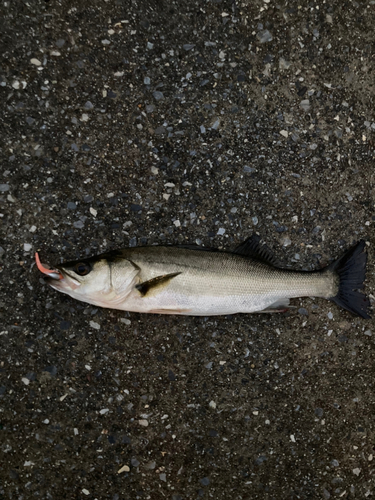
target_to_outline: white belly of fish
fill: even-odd
[[[200,316],[211,315],[217,315],[241,313],[249,313],[265,309],[280,299],[278,296],[271,297],[259,296],[238,296],[234,295],[197,297],[180,294],[166,292],[160,292],[156,297],[140,297],[138,292],[134,291],[122,304],[118,304],[116,308],[123,310],[135,312],[169,314],[194,315]],[[287,305],[287,299],[284,304]]]
[[[172,280],[170,284],[160,290],[156,289],[143,297],[135,287],[124,301],[115,305],[117,309],[135,312],[167,314],[195,315],[201,316],[259,312],[269,308],[283,308],[288,306],[289,298],[310,295],[319,295],[316,285],[297,283],[293,286],[286,286],[284,282],[274,283],[255,283],[249,278],[225,284],[222,280],[215,283],[191,281],[178,276]],[[112,307],[109,303],[106,307]]]

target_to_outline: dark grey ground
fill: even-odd
[[[34,265],[33,254],[38,249],[43,261],[53,264],[121,246],[187,242],[230,249],[256,230],[280,258],[297,269],[320,268],[362,237],[369,245],[367,292],[374,295],[374,214],[375,181],[372,140],[375,129],[374,96],[375,2],[331,1],[301,2],[161,1],[1,1],[1,30],[1,236],[0,499],[191,499],[298,499],[374,498],[375,446],[374,322],[358,319],[325,300],[294,300],[297,309],[283,315],[250,315],[210,318],[151,316],[96,309],[47,289]]]

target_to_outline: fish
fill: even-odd
[[[45,276],[50,287],[80,301],[106,308],[145,313],[202,316],[229,315],[239,313],[269,313],[286,311],[289,307],[290,299],[309,296],[328,299],[357,316],[370,320],[370,300],[362,291],[366,273],[367,254],[365,241],[361,240],[337,260],[320,270],[301,271],[282,268],[266,245],[262,245],[259,235],[253,234],[231,252],[190,245],[133,247],[110,251],[93,257],[67,262],[50,269],[41,263],[38,253],[35,254],[37,267]]]

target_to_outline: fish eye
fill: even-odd
[[[89,264],[85,263],[79,263],[75,265],[74,269],[73,269],[75,273],[81,276],[84,276],[90,273],[91,269],[91,267]]]

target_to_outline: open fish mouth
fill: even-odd
[[[36,264],[38,268],[46,277],[56,281],[57,280],[61,280],[63,279],[63,275],[57,270],[49,269],[43,265],[40,261],[40,259],[38,254],[36,251],[35,256],[35,258]]]

